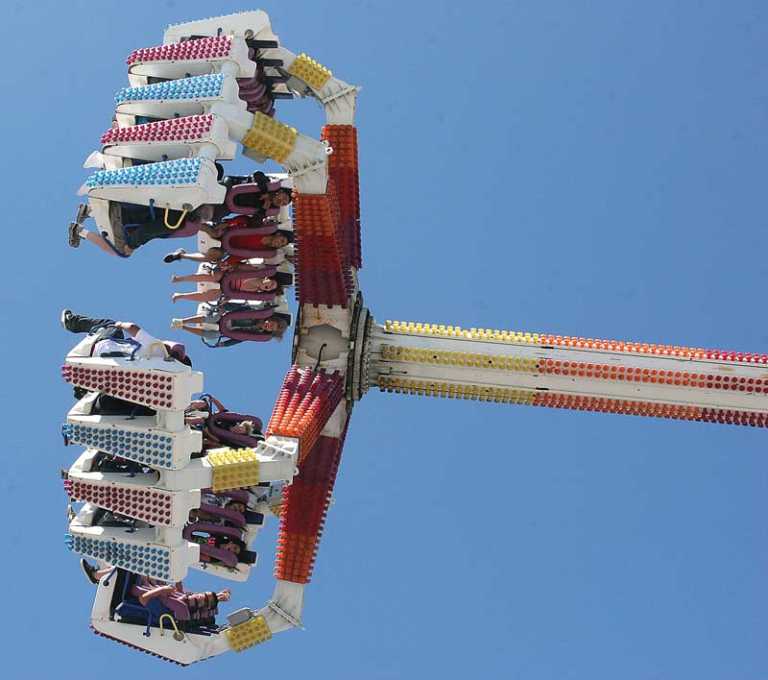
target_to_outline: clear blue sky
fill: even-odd
[[[307,631],[280,635],[264,646],[181,671],[93,636],[87,628],[93,593],[63,545],[65,497],[56,471],[71,464],[78,450],[62,447],[58,428],[72,399],[57,370],[71,340],[56,324],[61,306],[138,321],[152,332],[172,336],[169,274],[187,270],[161,265],[162,244],[149,244],[127,262],[66,246],[65,228],[76,207],[83,160],[110,122],[113,93],[126,82],[124,59],[133,48],[159,44],[165,24],[249,8],[237,2],[155,2],[9,2],[0,30],[7,64],[3,71],[6,282],[1,291],[6,452],[2,487],[5,509],[2,636],[4,677],[201,678],[215,672],[343,679],[492,678],[531,680],[762,680],[768,677],[768,467],[765,431],[370,393],[356,409],[304,617]],[[764,2],[681,1],[343,2],[333,1],[268,4],[275,29],[289,49],[308,52],[349,82],[363,85],[358,108],[365,266],[360,280],[377,320],[391,318],[768,352],[764,296],[768,277],[766,216],[768,8]],[[213,351],[190,343],[209,389],[234,408],[268,416],[290,353],[288,343]],[[233,586],[235,605],[261,606],[270,593],[274,530],[260,539],[261,564],[251,583]],[[282,104],[277,116],[316,136],[323,121],[319,106],[305,101]],[[220,585],[199,575],[192,586]]]

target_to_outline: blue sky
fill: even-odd
[[[63,545],[65,497],[57,474],[78,452],[62,446],[58,431],[72,395],[57,373],[71,339],[56,324],[61,307],[131,320],[173,338],[170,274],[188,270],[161,264],[162,244],[149,244],[127,262],[66,246],[65,228],[77,205],[75,191],[87,173],[79,167],[111,119],[113,93],[126,82],[124,58],[136,47],[158,44],[166,24],[249,8],[238,3],[179,2],[9,3],[0,31],[8,62],[0,77],[5,95],[6,285],[0,288],[6,421],[4,615],[0,620],[6,677],[203,677],[214,672],[355,678],[511,678],[525,680],[763,679],[768,676],[768,565],[766,432],[749,429],[369,393],[356,408],[304,616],[307,631],[281,635],[262,647],[181,671],[95,637],[87,629],[93,593]],[[344,79],[363,86],[358,108],[364,257],[361,285],[375,317],[767,352],[768,337],[761,300],[768,274],[765,206],[768,7],[762,2],[525,1],[504,3],[296,2],[263,6],[286,47],[311,54]],[[208,388],[233,408],[268,416],[289,357],[288,343],[214,351],[189,343]],[[273,529],[258,542],[261,564],[250,583],[233,587],[235,605],[261,606],[272,590]],[[319,106],[303,101],[282,103],[277,116],[316,136],[323,121]],[[221,584],[197,575],[189,584],[206,589]]]

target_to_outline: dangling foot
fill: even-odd
[[[186,251],[182,248],[180,248],[168,254],[162,259],[166,263],[171,263],[180,260],[183,254],[186,254]]]
[[[183,320],[178,318],[173,318],[171,321],[171,328],[176,329],[181,329],[183,325]]]
[[[75,222],[70,222],[68,229],[68,242],[71,247],[75,248],[79,247],[81,239],[80,232],[81,226]]]
[[[97,585],[99,581],[98,580],[95,575],[97,569],[86,561],[84,558],[80,560],[80,566],[87,579],[94,585]]]
[[[171,280],[172,283],[177,283],[180,281],[181,277],[180,275],[172,275]]]

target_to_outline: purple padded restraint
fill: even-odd
[[[255,447],[263,438],[257,436],[231,432],[225,425],[225,423],[236,423],[245,420],[253,421],[255,429],[261,432],[263,425],[262,421],[257,417],[230,412],[222,412],[211,415],[208,419],[207,426],[210,431],[216,438],[230,446],[237,447]],[[247,503],[247,500],[242,501]]]
[[[199,522],[188,526],[183,530],[183,537],[187,540],[192,540],[193,532],[198,531],[207,533],[213,536],[224,536],[236,539],[241,540],[241,531],[237,529],[225,527],[203,522]],[[200,544],[200,554],[218,561],[231,568],[236,567],[238,560],[238,556],[228,550],[205,544]]]
[[[219,517],[233,524],[238,528],[244,528],[246,524],[244,515],[236,511],[226,509],[218,506],[201,503],[199,510],[202,512]]]
[[[242,195],[256,194],[260,195],[274,191],[280,188],[280,182],[270,182],[267,187],[267,191],[264,191],[257,183],[245,183],[234,186],[227,193],[225,199],[225,204],[231,213],[247,215],[254,215],[260,208],[260,206],[244,206],[237,203],[236,198]],[[270,208],[265,210],[265,217],[275,216],[279,214],[279,208]]]
[[[233,339],[254,341],[259,342],[264,342],[273,338],[273,333],[247,331],[239,329],[232,329],[231,322],[235,320],[246,319],[251,319],[256,320],[270,318],[274,313],[273,307],[261,310],[252,310],[229,312],[223,315],[219,321],[219,330],[220,334]]]
[[[226,273],[222,278],[220,284],[221,292],[224,297],[228,299],[270,301],[274,300],[276,296],[275,291],[267,292],[255,292],[243,291],[235,286],[245,279],[270,277],[275,275],[277,268],[273,266],[269,266],[253,271],[240,271],[234,270]]]

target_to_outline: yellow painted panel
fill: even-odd
[[[225,634],[230,648],[237,652],[240,652],[270,639],[272,634],[263,616],[259,615],[252,618],[247,621],[225,630]]]
[[[325,85],[332,75],[331,71],[304,53],[302,53],[295,58],[288,70],[290,74],[303,81],[308,85],[315,90],[319,90]]]
[[[282,163],[288,158],[294,149],[298,133],[297,130],[262,113],[256,111],[251,127],[243,138],[242,143],[245,147],[252,149],[261,155]]]

